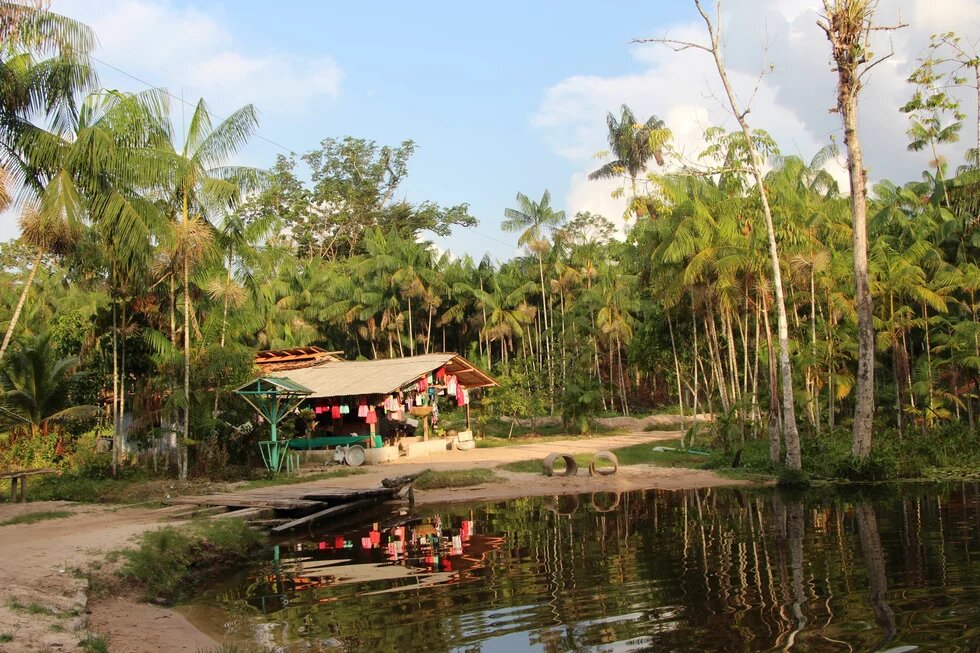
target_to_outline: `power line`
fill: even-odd
[[[93,55],[88,55],[91,59],[149,88],[163,93],[169,97],[192,108],[197,108],[196,104],[173,94],[164,87],[149,82]],[[513,243],[509,243],[479,231],[474,226],[459,225],[486,239],[512,248]],[[298,151],[266,138],[256,131],[249,130],[251,134],[257,138],[270,144],[288,153],[292,154]],[[226,118],[205,109],[209,117],[223,122]]]
[[[171,98],[192,108],[196,108],[197,105],[173,94],[164,87],[155,85],[132,74],[116,66],[89,54],[90,58],[115,71],[132,79],[150,88],[161,92]],[[265,137],[256,131],[250,131],[250,133],[257,138],[270,144],[291,154],[298,151],[280,144]],[[213,119],[224,121],[226,118],[207,110],[205,112]]]

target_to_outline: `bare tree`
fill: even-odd
[[[786,467],[795,470],[801,469],[800,439],[796,419],[791,365],[789,357],[789,345],[788,326],[779,256],[770,204],[764,183],[763,162],[755,146],[755,141],[746,118],[750,108],[743,108],[730,82],[721,52],[722,29],[721,24],[721,1],[716,3],[714,21],[698,0],[693,1],[707,27],[710,45],[667,39],[643,39],[636,42],[654,42],[664,44],[676,51],[696,49],[709,53],[713,58],[727,97],[729,108],[738,122],[746,141],[746,147],[750,157],[751,168],[761,200],[766,226],[771,263],[776,307],[783,418],[783,430],[786,446]]]
[[[901,26],[875,27],[873,19],[877,4],[877,0],[823,0],[825,16],[817,23],[825,33],[832,47],[832,58],[838,78],[836,111],[840,113],[844,129],[844,138],[847,151],[852,221],[852,242],[858,328],[858,364],[855,415],[852,436],[852,454],[859,459],[866,459],[871,449],[874,406],[874,371],[875,337],[873,321],[873,305],[869,284],[867,220],[867,181],[858,129],[858,100],[863,78],[872,68],[890,55],[874,60],[870,48],[870,39],[873,32],[896,29]]]

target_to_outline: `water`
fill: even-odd
[[[221,608],[231,638],[273,645],[285,651],[772,651],[980,651],[980,483],[938,486],[893,485],[862,494],[822,491],[795,498],[766,490],[645,491],[616,495],[518,499],[501,503],[423,508],[412,514],[383,516],[379,522],[341,532],[325,532],[280,544],[267,559],[201,596],[198,603]]]

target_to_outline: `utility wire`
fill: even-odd
[[[114,65],[91,54],[88,56],[95,61],[151,89],[157,90],[171,98],[192,108],[196,108],[196,104],[172,93],[164,87],[153,84]],[[251,134],[257,138],[278,148],[292,155],[298,151],[266,138],[256,131],[249,130]],[[479,231],[473,226],[459,225],[486,239],[510,247],[515,245]],[[207,110],[205,112],[214,120],[223,122],[226,118]]]

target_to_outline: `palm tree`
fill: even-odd
[[[37,253],[0,347],[0,360],[8,348],[42,256],[48,251],[59,252],[72,238],[68,232],[77,222],[79,201],[71,195],[72,185],[70,180],[57,177],[53,172],[58,169],[49,150],[38,156],[38,138],[62,136],[75,130],[78,116],[77,104],[82,93],[96,84],[96,77],[87,57],[94,46],[94,36],[88,27],[66,17],[16,2],[0,1],[0,40],[5,45],[0,52],[0,177],[4,181],[0,207],[6,209],[12,201],[6,185],[13,187],[22,213],[21,222],[29,241]],[[51,133],[47,133],[39,124],[50,127]]]
[[[663,121],[655,115],[642,124],[638,121],[630,108],[624,104],[621,108],[621,114],[618,119],[611,111],[607,116],[608,138],[611,154],[616,158],[588,175],[590,180],[625,177],[630,181],[634,202],[637,196],[636,181],[645,170],[650,159],[654,158],[659,166],[664,166],[663,148],[670,136],[670,132]],[[635,210],[640,210],[638,205]]]
[[[0,425],[11,429],[28,428],[31,436],[47,433],[52,422],[63,419],[93,416],[98,412],[98,407],[86,405],[71,405],[69,388],[83,380],[83,375],[77,371],[78,357],[55,358],[48,335],[40,335],[16,349],[0,369]]]
[[[243,148],[258,124],[256,109],[250,104],[237,110],[216,126],[212,125],[211,112],[202,98],[196,106],[179,147],[170,140],[160,153],[171,160],[172,178],[167,193],[168,210],[173,224],[182,285],[183,309],[183,398],[184,402],[182,436],[184,443],[190,438],[191,280],[192,265],[210,253],[212,228],[210,220],[232,207],[239,200],[243,190],[257,186],[261,176],[259,171],[251,168],[228,166],[225,162]],[[186,447],[182,445],[180,478],[187,478]]]
[[[554,413],[554,375],[552,358],[548,300],[548,293],[544,277],[544,262],[543,255],[550,243],[542,230],[546,227],[555,228],[561,225],[565,218],[565,211],[555,211],[551,206],[551,196],[549,191],[545,190],[540,201],[535,202],[522,193],[518,193],[516,197],[518,209],[508,208],[504,211],[505,219],[501,226],[507,232],[520,232],[518,243],[532,251],[538,259],[543,322],[549,379],[551,412]]]

